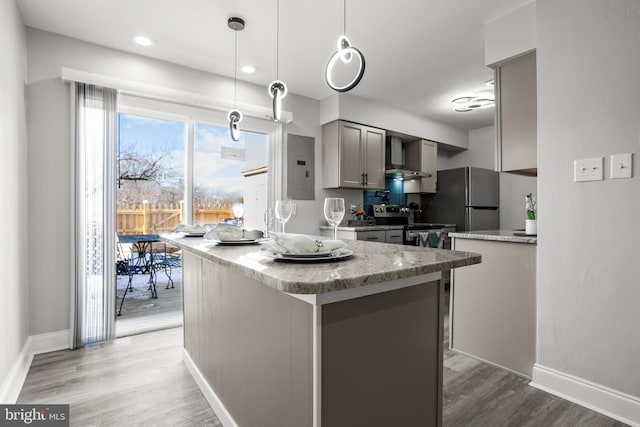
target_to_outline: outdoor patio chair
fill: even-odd
[[[154,254],[154,269],[157,271],[163,269],[168,281],[165,289],[174,288],[174,282],[172,278],[173,268],[181,268],[181,252],[179,248],[172,245],[165,245],[164,250]]]

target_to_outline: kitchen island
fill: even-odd
[[[450,306],[450,348],[530,378],[535,360],[536,338],[536,263],[537,235],[524,235],[524,231],[502,230],[459,232],[449,234],[452,239],[452,249],[479,252],[483,258],[482,264],[452,272]]]
[[[183,254],[184,314],[184,361],[223,425],[256,426],[313,426],[442,425],[443,284],[440,279],[443,270],[480,263],[479,254],[349,240],[347,247],[354,255],[342,260],[325,263],[287,263],[264,256],[259,246],[217,246],[200,238],[184,238],[164,234],[163,239],[181,247]]]

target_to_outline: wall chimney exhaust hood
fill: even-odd
[[[404,159],[404,153],[402,141],[398,136],[388,136],[386,144],[386,160],[385,173],[387,177],[404,180],[417,179],[431,176],[431,174],[422,172],[411,168],[406,167]]]

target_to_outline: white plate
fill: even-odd
[[[214,239],[210,240],[216,244],[211,246],[215,246],[234,245],[249,245],[258,244],[260,240],[256,239],[249,239],[227,240],[212,240]]]
[[[261,252],[266,256],[277,260],[295,262],[317,262],[332,261],[349,257],[353,255],[353,251],[346,249],[339,249],[323,255],[314,255],[288,254],[276,253],[264,250]]]

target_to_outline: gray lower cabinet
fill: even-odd
[[[362,232],[356,232],[356,240],[360,240],[373,241],[382,243],[386,242],[386,231],[366,231]]]
[[[402,244],[403,242],[403,230],[389,230],[385,232],[385,242],[387,243],[398,244]]]

